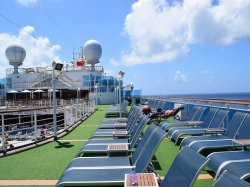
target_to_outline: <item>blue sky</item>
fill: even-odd
[[[71,60],[73,49],[78,50],[88,39],[95,39],[101,43],[103,50],[100,64],[106,69],[107,73],[113,75],[120,70],[125,72],[125,83],[133,82],[136,88],[141,88],[144,95],[159,94],[219,93],[228,92],[249,92],[250,48],[250,0],[185,0],[181,1],[153,0],[107,0],[103,1],[97,0],[10,0],[1,2],[0,9],[0,57],[2,66],[0,70],[0,76],[4,77],[5,69],[9,67],[4,51],[9,44],[18,44],[24,46],[27,52],[23,67],[49,65],[52,58],[58,58],[63,62]]]

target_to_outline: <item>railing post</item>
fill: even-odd
[[[83,117],[85,117],[85,111],[86,103],[84,101],[83,106]]]
[[[78,113],[77,104],[73,105],[75,106],[75,122],[77,122],[78,117]]]
[[[89,110],[89,102],[88,100],[86,104],[87,111],[86,112],[88,116]]]
[[[73,105],[71,103],[71,114],[72,118],[74,118],[73,109]],[[73,121],[75,120],[73,119],[72,119]],[[71,126],[73,124],[72,122]]]
[[[66,118],[67,120],[66,114],[67,116],[66,107],[67,106],[63,106],[64,120],[64,129],[68,128],[67,127],[67,121]]]
[[[4,124],[4,114],[1,115],[2,119],[2,147],[5,152],[6,152],[6,149],[5,140],[6,142],[5,138],[5,134],[4,129],[5,131]]]
[[[79,104],[79,117],[81,121],[82,118],[82,104]]]
[[[76,104],[76,121],[78,121],[78,104]]]
[[[53,106],[53,125],[54,137],[54,141],[58,140],[57,139],[57,118],[56,103],[57,105],[56,97],[55,86],[56,80],[55,75],[55,71],[53,68],[52,81],[52,92],[53,96],[52,94]]]
[[[229,113],[230,107],[230,105],[228,104],[226,104],[226,109]],[[229,122],[229,115],[227,115],[226,123],[228,124]],[[223,128],[225,128],[225,124],[223,122]]]
[[[37,112],[35,109],[33,114],[34,116],[34,131],[35,137],[35,141],[37,141]]]
[[[19,112],[19,119],[18,117],[19,121],[18,120],[20,126],[21,122],[21,116]]]

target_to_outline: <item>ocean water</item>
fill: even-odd
[[[157,95],[159,96],[169,98],[169,97],[186,98],[196,98],[205,99],[209,98],[216,99],[228,99],[245,100],[250,100],[250,92],[245,92],[247,93],[217,93],[201,94],[181,94],[165,95]]]

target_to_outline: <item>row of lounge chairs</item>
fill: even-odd
[[[152,111],[155,111],[160,108],[160,109],[165,110],[172,109],[174,108],[174,104],[173,102],[158,100],[154,100],[154,99],[152,100],[142,100],[142,104],[145,104],[143,103],[148,102],[149,106],[151,107]]]
[[[205,115],[205,119],[202,121],[187,121],[172,123],[163,122],[160,124],[163,129],[168,130],[167,136],[177,143],[181,136],[188,136],[183,139],[180,144],[181,149],[188,147],[194,151],[201,154],[206,155],[209,160],[208,165],[211,170],[216,173],[215,179],[219,178],[219,176],[223,174],[222,179],[219,179],[215,186],[218,186],[222,183],[221,180],[225,181],[229,178],[233,180],[237,179],[237,183],[242,184],[242,186],[250,186],[250,184],[242,181],[239,179],[250,180],[250,151],[248,149],[250,145],[250,115],[248,112],[238,111],[229,111],[224,109],[212,108],[201,110],[204,111],[209,110]],[[194,119],[197,114],[198,114],[201,107],[194,107],[188,119]],[[228,118],[230,114],[232,117],[228,124],[225,126],[225,122]],[[215,151],[223,151],[221,152],[213,152]],[[243,151],[238,149],[243,148]],[[170,129],[169,127],[174,127]]]
[[[174,140],[177,145],[179,141],[181,137],[182,137],[185,135],[199,135],[208,134],[215,131],[217,132],[219,129],[219,127],[223,126],[223,123],[228,114],[228,111],[223,109],[211,108],[206,116],[206,117],[204,121],[195,121],[185,125],[187,127],[185,128],[175,127],[170,129],[168,132],[168,136],[173,140]]]
[[[145,126],[149,121],[148,117],[142,115],[140,111],[137,107],[132,107],[128,114],[128,118],[104,119],[102,123],[90,139],[85,144],[80,151],[77,157],[70,163],[58,182],[56,186],[99,186],[124,185],[125,175],[134,172],[139,173],[152,172],[151,167],[148,167],[154,153],[162,140],[168,136],[177,141],[184,135],[207,135],[205,136],[197,136],[184,138],[183,143],[189,138],[208,137],[222,137],[217,139],[224,141],[225,138],[223,136],[236,134],[230,132],[235,130],[238,138],[241,131],[240,129],[246,126],[250,121],[250,115],[243,112],[236,112],[230,121],[226,129],[222,128],[226,119],[227,119],[230,111],[223,109],[199,107],[194,107],[188,118],[188,121],[176,122],[163,122],[158,126],[151,124],[141,138],[140,135]],[[231,167],[235,169],[234,164],[242,163],[243,166],[246,162],[250,167],[250,151],[232,151],[235,155],[239,154],[246,159],[244,163],[237,160],[233,163],[225,164],[223,159],[225,158],[223,154],[227,155],[228,152],[214,153],[206,157],[201,154],[191,146],[181,143],[181,150],[176,157],[163,180],[160,184],[161,187],[170,186],[192,186],[201,171],[207,164],[214,172],[218,171],[214,187],[225,186],[231,187],[228,183],[239,186],[250,186],[247,182],[241,180],[242,177],[231,170]],[[112,145],[127,145],[126,156],[111,156],[108,147]],[[168,129],[177,125],[177,128]],[[234,124],[239,124],[236,129]],[[97,155],[100,153],[106,156]],[[195,163],[190,161],[195,159]],[[240,137],[246,137],[244,134]],[[212,132],[212,136],[207,136],[211,134]]]
[[[148,171],[148,165],[161,141],[166,137],[166,132],[161,128],[153,124],[148,127],[138,144],[136,145],[137,141],[145,125],[149,121],[148,117],[141,114],[137,107],[133,107],[128,115],[128,119],[116,120],[118,121],[105,119],[94,134],[101,133],[99,134],[106,133],[102,131],[107,131],[107,136],[112,131],[121,131],[124,129],[129,132],[129,136],[122,139],[117,139],[113,137],[109,139],[98,139],[94,135],[83,147],[83,148],[78,155],[84,156],[87,148],[93,147],[97,146],[99,150],[102,149],[102,151],[107,150],[108,145],[122,144],[126,143],[129,147],[130,156],[122,156],[80,157],[76,158],[70,163],[58,182],[56,186],[94,186],[105,185],[109,186],[114,185],[123,185],[124,183],[125,174],[130,174],[133,170],[137,173],[142,173]],[[180,162],[174,164],[161,184],[161,186],[165,186],[169,184],[175,185],[179,180],[173,180],[176,173],[176,166],[174,166]],[[180,158],[188,152],[194,153],[197,157],[202,158],[200,163],[201,165],[199,168],[204,166],[207,161],[207,159],[201,155],[197,154],[189,148],[185,148],[179,155]],[[182,183],[190,184],[194,182],[197,175],[196,168],[194,172],[187,177],[183,177]],[[113,130],[104,128],[105,124],[111,126],[113,121]],[[127,127],[125,127],[120,124],[126,121]],[[179,171],[179,176],[181,176],[183,171]],[[189,166],[194,168],[194,164]],[[130,133],[129,129],[133,129]],[[136,146],[136,150],[132,148]],[[192,174],[193,178],[189,178]]]
[[[248,149],[250,145],[250,118],[248,112],[238,112],[215,108],[207,108],[195,106],[188,117],[189,121],[173,122],[169,123],[163,122],[159,125],[167,131],[167,136],[178,144],[181,137],[193,135],[195,137],[186,137],[181,141],[180,148],[182,148],[187,146],[197,152],[205,155],[214,151],[225,151],[227,152],[213,153],[208,156],[209,160],[209,166],[216,174],[216,179],[223,173],[226,177],[222,176],[221,178],[231,178],[235,179],[236,175],[238,178],[249,180],[250,176],[250,169],[248,169],[250,165],[250,151],[246,150],[242,150],[234,151],[234,149],[239,149],[239,147],[243,147],[244,149]],[[229,123],[225,127],[225,123],[232,114],[235,113]],[[249,184],[238,180],[239,183],[249,186]],[[224,171],[228,170],[235,175],[234,177],[231,177],[232,174]],[[204,120],[199,120],[200,115],[204,116]],[[200,136],[205,135],[207,136]]]
[[[107,112],[106,113],[106,117],[119,116],[120,112],[122,115],[126,115],[127,111],[127,107],[129,103],[127,100],[123,100],[120,107],[120,104],[113,105],[109,107]]]

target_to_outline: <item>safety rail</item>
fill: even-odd
[[[5,110],[11,108],[28,108],[45,107],[49,107],[53,105],[52,100],[50,99],[43,99],[37,100],[39,99],[34,99],[32,100],[29,99],[25,100],[4,100],[0,101],[0,111],[3,110]],[[69,105],[79,103],[87,102],[87,100],[83,99],[74,99],[68,100],[60,99],[56,99],[56,104],[59,105]]]
[[[236,110],[249,111],[250,109],[250,100],[231,99],[210,98],[203,98],[205,99],[199,98],[184,98],[172,97],[154,96],[144,96],[141,101],[151,99],[156,100],[172,102],[182,104],[188,104],[201,105],[217,107],[223,108],[227,108]]]
[[[31,68],[19,68],[19,74],[34,73],[41,73],[52,74],[52,70],[51,67],[35,67]],[[63,67],[63,71],[70,71],[81,70],[82,72],[83,68],[85,71],[92,71],[92,67],[88,65],[84,66],[67,65],[67,64]],[[101,72],[105,71],[103,70],[105,69],[101,66],[94,66],[94,71]],[[14,70],[14,68],[10,68],[6,69],[6,75],[13,74]]]
[[[58,135],[68,130],[77,123],[84,119],[96,110],[95,101],[87,101],[81,102],[77,101],[73,101],[66,103],[66,101],[64,105],[57,105],[56,114],[56,127],[54,127],[53,118],[53,106],[40,107],[22,108],[24,107],[16,108],[8,108],[4,110],[0,110],[0,153],[6,153],[9,151],[49,139],[55,136],[55,134]]]

